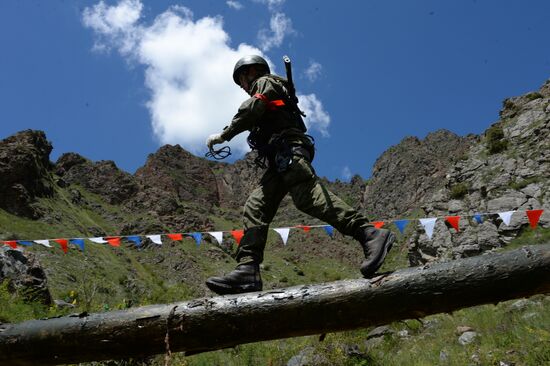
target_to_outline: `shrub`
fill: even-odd
[[[526,98],[530,101],[544,97],[538,92],[532,92],[528,94],[527,93]]]
[[[468,188],[467,184],[463,183],[460,183],[455,185],[451,188],[450,197],[453,199],[462,199],[468,192]]]
[[[504,133],[501,127],[497,126],[492,126],[487,130],[486,135],[486,146],[488,150],[489,154],[495,154],[503,151],[507,149],[508,145],[508,141],[504,138]]]

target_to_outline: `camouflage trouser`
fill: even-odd
[[[293,161],[287,171],[279,173],[273,168],[268,169],[263,176],[258,187],[249,196],[244,207],[244,225],[245,233],[240,243],[236,258],[239,263],[262,262],[269,225],[272,221],[282,200],[289,192],[296,207],[300,210],[329,224],[345,235],[354,235],[359,228],[369,226],[367,218],[362,215],[324,187],[316,175],[310,163],[304,158],[300,156],[294,156]]]

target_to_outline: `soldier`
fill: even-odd
[[[214,277],[207,279],[206,284],[213,291],[219,294],[230,294],[263,290],[259,266],[262,261],[269,227],[284,196],[289,193],[298,209],[331,225],[343,234],[351,236],[358,240],[364,251],[365,259],[360,268],[362,274],[367,278],[372,277],[382,264],[395,239],[395,235],[388,230],[374,228],[365,217],[324,187],[316,175],[311,163],[314,157],[314,146],[311,138],[305,134],[306,130],[293,90],[293,85],[283,78],[270,74],[269,64],[260,56],[253,55],[241,58],[234,67],[233,80],[251,97],[242,103],[237,113],[221,134],[211,135],[206,142],[209,150],[213,152],[213,146],[230,140],[241,132],[250,131],[248,142],[252,149],[258,152],[257,164],[267,169],[261,179],[259,185],[248,198],[244,207],[244,235],[237,250],[236,259],[238,264],[235,270],[222,277]]]

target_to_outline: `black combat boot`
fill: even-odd
[[[377,229],[373,227],[368,227],[366,228],[361,228],[355,237],[360,243],[363,249],[366,260],[362,264],[360,270],[365,278],[371,278],[381,266],[387,254],[391,248],[395,240],[395,235],[387,229]]]
[[[260,274],[259,265],[253,263],[251,264],[241,264],[236,267],[237,268],[225,276],[221,277],[212,277],[207,279],[206,284],[212,291],[220,295],[241,293],[258,291],[262,291],[262,282]]]

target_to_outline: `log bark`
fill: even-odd
[[[314,285],[306,285],[254,293],[197,299],[192,301],[135,308],[121,311],[73,316],[0,325],[0,365],[47,365],[144,356],[162,353],[167,351],[193,353],[225,348],[251,342],[340,331],[385,324],[400,320],[423,317],[430,314],[454,311],[461,308],[541,294],[550,293],[550,244],[523,247],[516,250],[495,254],[490,254],[427,266],[403,269],[371,279],[354,279]]]

